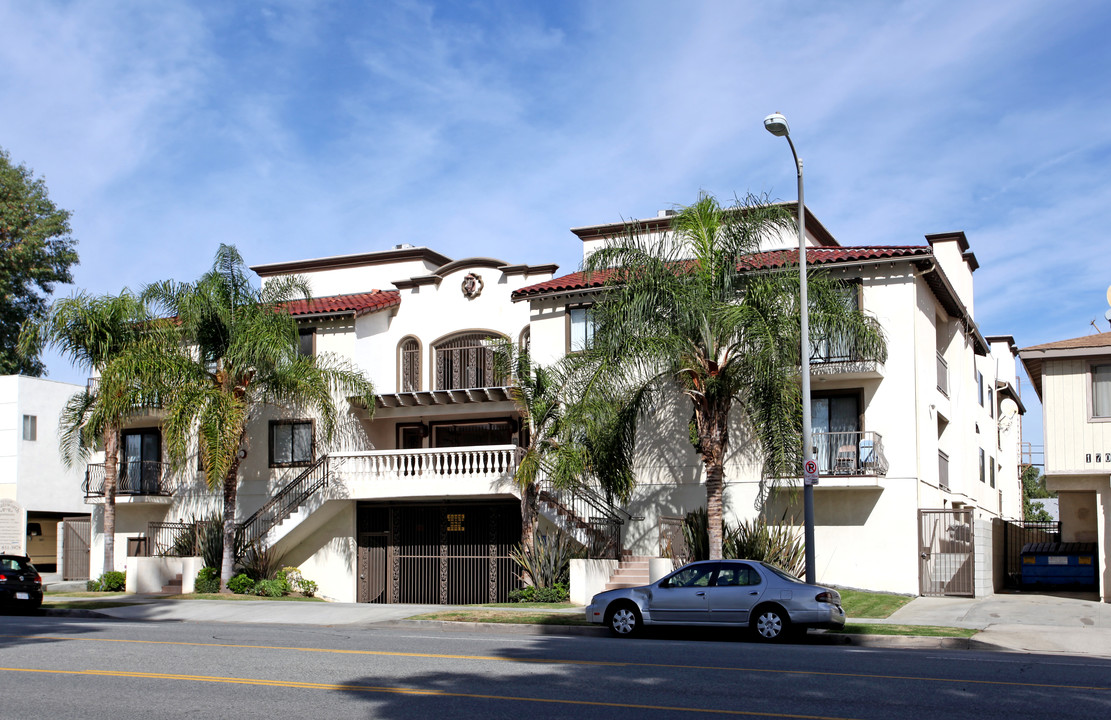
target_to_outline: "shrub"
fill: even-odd
[[[569,601],[569,588],[564,583],[558,583],[551,587],[543,588],[528,586],[521,589],[510,591],[509,598],[511,602],[559,603]]]
[[[805,570],[805,542],[797,526],[789,522],[784,514],[777,525],[769,525],[765,516],[761,515],[750,520],[743,520],[734,527],[730,527],[728,523],[723,523],[722,557],[726,558],[764,561],[777,566],[794,575],[801,576]],[[704,507],[686,514],[683,524],[683,532],[690,554],[689,561],[709,559],[707,512]]]
[[[258,545],[251,545],[244,553],[238,564],[239,571],[247,575],[257,582],[262,580],[275,579],[281,567],[281,559],[272,549]]]
[[[199,571],[195,580],[194,589],[194,593],[217,593],[220,589],[220,580],[218,571],[213,567],[206,566]]]
[[[235,594],[250,594],[256,589],[256,582],[246,574],[241,573],[236,575],[227,582],[228,589]]]
[[[532,547],[528,548],[520,545],[510,550],[510,555],[522,571],[522,580],[526,574],[536,588],[549,588],[561,583],[566,585],[569,581],[570,562],[573,558],[582,557],[583,549],[575,547],[574,541],[558,529],[554,534],[538,534],[534,536]]]
[[[284,577],[288,583],[289,587],[289,591],[296,591],[307,597],[312,597],[318,589],[318,585],[313,581],[305,579],[298,567],[286,566],[280,570],[277,577]]]
[[[109,571],[101,575],[99,579],[87,581],[86,585],[87,591],[100,592],[118,592],[126,590],[126,573],[117,571]]]
[[[223,518],[221,513],[215,511],[205,521],[199,521],[195,537],[206,566],[216,568],[221,568],[223,556]],[[235,546],[233,560],[237,563],[243,559],[245,552],[242,542],[241,532],[237,530],[235,540]]]
[[[313,597],[318,589],[318,584],[314,581],[302,579],[298,587],[300,592],[307,597]]]
[[[266,597],[280,597],[288,594],[288,583],[277,579],[262,580],[255,584],[254,589],[255,594]]]

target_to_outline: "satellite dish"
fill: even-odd
[[[1007,416],[1012,416],[1018,413],[1018,405],[1010,398],[1005,398],[1000,404],[1000,413]]]
[[[1108,304],[1111,305],[1111,286],[1109,286],[1107,292],[1107,296]]]

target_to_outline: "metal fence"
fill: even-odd
[[[888,462],[884,454],[882,436],[878,433],[870,431],[861,432],[815,432],[812,436],[820,474],[825,475],[841,475],[884,476],[888,469]]]
[[[202,539],[207,530],[208,521],[185,522],[148,522],[146,550],[148,556],[193,557],[203,555]]]
[[[1004,585],[1009,588],[1016,589],[1022,587],[1021,576],[1022,570],[1021,553],[1024,546],[1030,543],[1051,543],[1061,542],[1061,523],[1057,521],[1043,522],[1003,521],[1003,548],[1005,568]]]

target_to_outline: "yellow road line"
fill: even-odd
[[[0,635],[0,637],[53,641],[77,641],[181,646],[282,651],[350,655],[380,656],[541,664],[622,667],[758,673],[782,675],[801,675],[844,678],[893,680],[1054,689],[1108,691],[1111,687],[991,680],[836,672],[811,670],[752,668],[703,665],[602,661],[538,658],[522,658],[491,656],[320,648],[171,641],[36,635]]]
[[[376,693],[508,701],[660,711],[794,719],[799,720],[851,720],[850,718],[784,713],[658,705],[500,695],[405,688],[273,680],[245,678],[99,670],[83,670],[79,671],[0,667],[0,672],[52,674],[140,679],[157,679],[315,690]]]

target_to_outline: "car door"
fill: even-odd
[[[723,561],[716,577],[714,586],[707,592],[709,621],[716,623],[728,623],[747,624],[752,609],[759,602],[768,585],[753,566],[748,563]]]
[[[693,624],[709,622],[707,592],[711,587],[718,566],[717,563],[700,563],[685,567],[660,581],[650,592],[648,598],[648,610],[652,621],[682,624]]]

